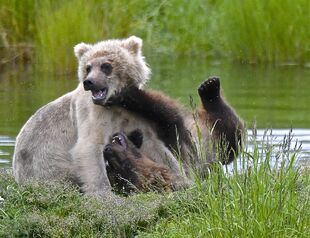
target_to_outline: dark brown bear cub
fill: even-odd
[[[218,158],[222,164],[227,164],[234,160],[238,154],[242,145],[242,137],[244,130],[244,126],[242,121],[230,105],[225,100],[221,94],[220,79],[217,77],[210,77],[199,86],[198,91],[202,104],[197,110],[198,117],[194,121],[192,114],[187,112],[176,102],[159,92],[151,90],[141,90],[135,86],[125,88],[122,92],[110,98],[109,105],[118,105],[146,119],[152,123],[158,136],[172,152],[178,151],[180,144],[181,152],[181,158],[184,159],[190,157],[185,163],[192,164],[193,162],[200,166],[201,162],[197,160],[197,152],[192,143],[195,139],[192,135],[198,135],[193,128],[197,128],[197,122],[201,131],[203,139],[207,141],[212,137],[210,141],[218,147],[216,151],[220,152]],[[206,160],[209,162],[215,161],[210,155]]]
[[[141,131],[137,129],[130,133],[128,136],[121,132],[113,135],[110,143],[105,146],[104,151],[104,160],[105,158],[108,177],[113,188],[118,192],[129,193],[140,191],[166,191],[172,189],[172,181],[174,177],[169,169],[165,166],[154,162],[139,152],[139,149],[143,142],[143,135]]]

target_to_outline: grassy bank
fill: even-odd
[[[37,63],[39,68],[52,70],[56,68],[62,71],[72,71],[75,67],[75,61],[71,48],[80,41],[95,42],[101,39],[126,37],[133,34],[142,37],[149,52],[165,52],[178,55],[198,55],[215,59],[222,58],[236,61],[256,63],[261,62],[291,62],[302,63],[310,61],[310,14],[310,2],[306,0],[291,1],[285,0],[280,3],[275,0],[263,1],[259,0],[203,1],[199,0],[187,1],[168,0],[156,1],[146,0],[140,1],[110,0],[106,1],[96,0],[72,0],[66,1],[54,0],[27,0],[23,1],[15,0],[0,0],[0,29],[1,63],[30,60]]]
[[[225,168],[220,167],[212,172],[208,179],[204,181],[198,179],[193,187],[185,191],[180,191],[173,194],[143,194],[131,196],[120,201],[99,201],[81,196],[76,189],[67,185],[45,184],[34,184],[22,187],[17,186],[11,175],[0,173],[0,195],[4,200],[0,205],[0,237],[32,236],[59,237],[131,237],[135,235],[142,237],[307,237],[310,233],[310,179],[309,172],[301,171],[293,166],[297,154],[289,152],[291,137],[287,137],[277,149],[268,142],[268,138],[251,152],[243,152],[238,171],[233,169],[228,176]]]
[[[126,237],[124,236],[132,237],[139,229],[143,229],[151,222],[155,222],[162,205],[159,205],[161,199],[153,194],[144,194],[122,200],[116,200],[106,201],[103,203],[95,199],[81,196],[77,189],[68,185],[42,183],[38,184],[33,184],[22,187],[18,187],[14,181],[12,176],[2,173],[0,176],[0,196],[5,200],[0,205],[0,237]]]

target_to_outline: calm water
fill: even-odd
[[[274,137],[280,139],[287,133],[289,128],[293,128],[294,139],[302,143],[301,161],[310,161],[310,68],[299,66],[260,66],[233,64],[225,64],[218,62],[207,62],[203,59],[187,58],[179,59],[171,57],[164,57],[160,58],[156,57],[149,57],[149,62],[153,70],[153,77],[147,87],[161,90],[172,97],[189,106],[189,98],[191,95],[198,104],[197,88],[204,79],[211,75],[216,75],[220,76],[225,97],[246,122],[248,127],[252,126],[254,122],[259,129],[259,135],[263,133],[264,128],[272,128]],[[75,72],[68,75],[60,75],[56,73],[37,72],[32,69],[11,67],[0,70],[0,76],[0,167],[10,167],[15,138],[21,127],[26,121],[39,107],[69,91],[73,90],[77,84]]]

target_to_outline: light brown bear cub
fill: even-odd
[[[143,132],[150,140],[144,144],[144,150],[154,148],[154,157],[166,157],[165,147],[162,142],[158,140],[150,125],[146,123],[144,119],[136,116],[120,108],[107,108],[95,104],[103,104],[123,88],[132,85],[140,88],[149,80],[150,70],[142,55],[142,39],[133,36],[126,39],[101,41],[93,45],[81,43],[74,47],[74,51],[78,61],[78,74],[80,82],[76,89],[40,108],[24,125],[17,137],[13,159],[13,171],[15,179],[19,183],[35,180],[47,181],[68,179],[81,185],[81,190],[88,194],[103,197],[111,195],[111,186],[107,175],[102,153],[104,145],[108,143],[110,135],[118,131],[130,132],[136,128],[136,122],[140,125]],[[91,90],[85,92],[84,87]],[[97,86],[91,85],[92,82]]]

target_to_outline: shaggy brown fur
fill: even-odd
[[[161,164],[155,162],[145,156],[146,155],[141,154],[138,148],[142,146],[142,132],[138,130],[135,130],[127,136],[122,133],[116,133],[112,138],[109,144],[105,146],[104,153],[104,157],[107,163],[107,173],[111,184],[117,191],[121,192],[130,193],[136,191],[148,191],[152,190],[159,191],[165,191],[173,189],[173,175],[169,168]]]
[[[172,150],[173,152],[178,151],[178,140],[182,146],[183,143],[190,144],[190,133],[184,124],[183,113],[183,109],[180,104],[160,92],[151,90],[141,90],[134,86],[130,87],[126,88],[119,94],[113,97],[108,101],[108,105],[119,105],[127,110],[137,114],[155,124],[155,130],[160,140],[162,140],[166,146]]]
[[[192,148],[192,144],[188,127],[183,120],[185,113],[181,106],[171,99],[159,92],[148,90],[140,90],[136,87],[128,87],[118,95],[113,97],[108,101],[108,105],[118,105],[145,118],[155,124],[158,136],[171,150],[178,151],[178,142],[181,146],[181,150],[186,147]],[[202,83],[198,89],[198,92],[201,99],[202,105],[198,110],[198,120],[199,126],[203,129],[207,128],[211,133],[212,138],[215,143],[220,145],[220,157],[222,164],[230,163],[238,153],[241,145],[243,124],[232,108],[226,103],[220,92],[220,80],[216,77],[211,77]],[[181,154],[185,155],[188,151],[181,151]],[[191,153],[195,153],[193,150]]]
[[[242,145],[242,137],[244,129],[243,122],[239,118],[235,112],[232,107],[231,108],[221,95],[220,90],[220,82],[219,78],[215,77],[211,77],[200,85],[198,92],[202,103],[202,107],[198,110],[198,114],[201,120],[205,122],[208,128],[211,128],[213,140],[217,142],[220,148],[219,152],[221,153],[219,157],[222,158],[222,163],[226,164],[232,162],[234,158],[238,155],[240,148]]]

